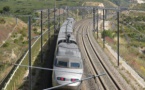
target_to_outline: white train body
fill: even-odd
[[[83,64],[80,51],[79,50],[78,46],[76,42],[76,40],[73,34],[73,27],[75,20],[72,18],[68,18],[63,24],[61,28],[60,29],[58,36],[56,48],[55,53],[54,60],[53,69],[56,69],[53,71],[52,80],[53,86],[62,85],[69,83],[72,83],[72,84],[67,85],[61,88],[73,89],[77,89],[80,84],[82,83],[78,82],[74,83],[71,82],[74,82],[78,80],[81,80],[82,76],[82,74],[77,74],[79,73],[83,73]],[[61,72],[61,71],[65,71],[66,72]]]

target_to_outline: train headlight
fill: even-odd
[[[74,82],[78,81],[80,79],[73,79],[72,77],[71,81]]]
[[[65,78],[61,77],[57,77],[57,80],[63,81],[67,80]]]

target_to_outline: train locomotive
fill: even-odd
[[[72,18],[67,18],[63,24],[62,25],[58,34],[57,42],[55,52],[54,60],[53,64],[53,68],[52,81],[53,86],[62,85],[69,83],[72,83],[73,84],[69,84],[58,89],[64,88],[63,89],[63,90],[65,89],[69,90],[74,89],[72,90],[76,89],[78,90],[80,88],[81,82],[76,82],[78,80],[81,80],[83,71],[83,64],[81,55],[80,51],[76,42],[76,40],[73,34],[73,26],[75,22],[76,21]],[[75,82],[75,83],[73,83],[71,82]],[[79,73],[81,74],[78,74]]]

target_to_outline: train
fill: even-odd
[[[76,82],[77,81],[82,79],[83,73],[83,65],[82,56],[80,51],[73,33],[74,32],[73,27],[75,22],[74,18],[67,18],[62,25],[60,29],[58,34],[56,46],[55,51],[54,57],[53,68],[54,69],[52,75],[52,85],[55,86],[61,85],[68,84],[62,87],[59,87],[59,89],[68,90],[79,90],[81,86],[81,82]],[[71,83],[72,84],[69,84],[67,83]],[[71,82],[75,82],[75,83],[73,83]]]

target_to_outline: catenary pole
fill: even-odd
[[[98,36],[99,30],[98,29],[99,25],[98,27],[99,20],[99,16],[98,9],[97,7],[97,29],[96,27],[97,31],[97,38],[98,40]]]
[[[51,41],[50,36],[51,38],[50,33],[50,9],[48,9],[48,46],[50,46],[50,39]]]
[[[43,26],[43,19],[42,21],[43,17],[42,19],[43,13],[41,9],[41,64],[43,61],[43,53],[42,49],[43,41],[43,37],[42,33],[44,32],[42,32]]]
[[[105,48],[105,10],[103,8],[103,48]]]
[[[32,75],[31,62],[31,16],[29,16],[28,19],[28,28],[29,42],[29,89],[32,90],[32,78],[31,73]]]
[[[119,48],[119,11],[117,11],[117,42],[118,40],[117,45],[117,51],[118,63],[118,67],[119,65],[119,55],[120,57]]]
[[[95,31],[95,8],[93,8],[93,31]]]

